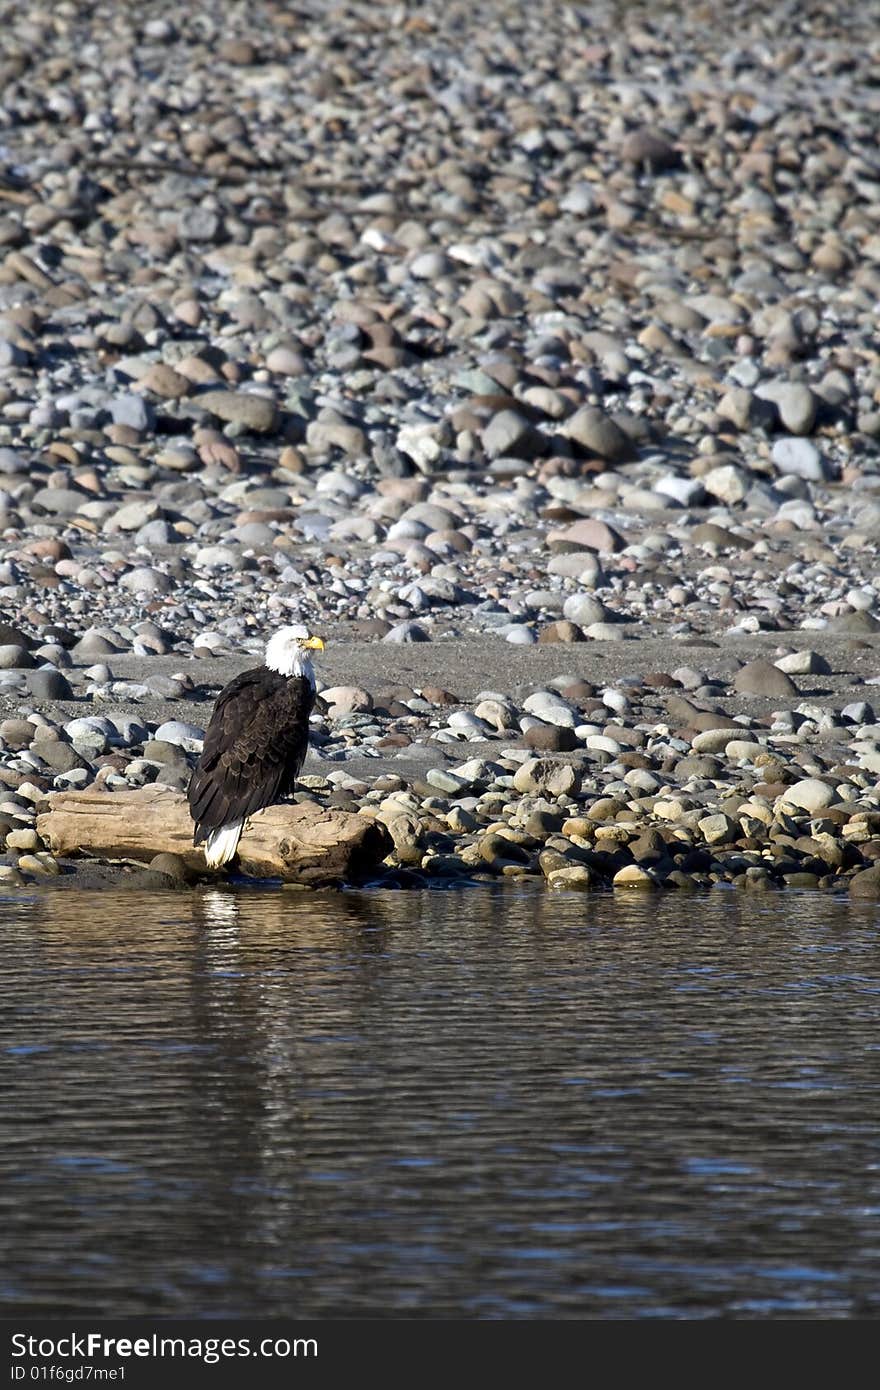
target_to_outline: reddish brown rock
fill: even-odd
[[[567,526],[548,532],[547,543],[550,549],[557,552],[582,549],[595,551],[601,553],[613,553],[622,549],[626,543],[621,535],[612,527],[598,518],[581,518]]]
[[[538,632],[538,642],[542,644],[553,643],[571,643],[582,642],[586,640],[583,630],[576,624],[566,620],[560,620],[549,623]]]

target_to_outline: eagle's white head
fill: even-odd
[[[304,625],[291,625],[279,629],[271,638],[267,644],[265,658],[266,667],[286,677],[304,676],[314,688],[315,680],[311,652],[324,650],[324,641],[319,637],[311,635]]]

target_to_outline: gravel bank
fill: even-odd
[[[706,7],[512,5],[381,6],[345,2],[287,7],[247,2],[222,9],[123,5],[19,7],[1,2],[0,241],[0,820],[8,885],[58,873],[32,826],[48,791],[91,784],[184,786],[217,690],[284,621],[303,620],[329,639],[303,794],[384,818],[396,840],[389,875],[399,883],[539,874],[551,888],[809,885],[880,896],[880,357],[876,342],[880,249],[876,6],[731,5],[717,21]]]

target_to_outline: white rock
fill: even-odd
[[[373,706],[372,698],[367,691],[356,686],[335,686],[323,688],[320,693],[322,699],[330,708],[330,713],[337,717],[353,713],[366,713],[371,711]]]
[[[810,649],[799,650],[780,658],[774,663],[777,668],[790,675],[799,674],[830,674],[830,666],[823,656]]]
[[[630,706],[630,702],[624,692],[618,689],[612,687],[604,690],[601,694],[601,698],[604,705],[616,713],[622,715],[628,712]]]
[[[821,482],[830,476],[830,471],[815,445],[805,438],[793,436],[781,438],[774,443],[771,454],[774,463],[781,473],[794,475],[810,481]]]
[[[445,769],[429,769],[425,775],[425,779],[430,785],[447,794],[455,794],[469,789],[471,783],[466,779],[459,777]]]
[[[591,594],[577,593],[569,596],[563,604],[563,616],[571,622],[584,626],[599,622],[604,622],[608,617],[608,611],[604,605]]]
[[[815,812],[837,803],[840,799],[836,790],[825,782],[817,778],[806,778],[786,788],[777,800],[810,812]]]
[[[643,768],[634,768],[626,772],[623,778],[625,785],[642,795],[649,795],[657,791],[662,784],[660,780],[650,770]]]
[[[473,715],[498,731],[516,727],[517,710],[505,700],[494,697],[489,697],[479,701],[475,707]]]
[[[198,727],[183,721],[171,720],[160,725],[153,736],[157,740],[180,746],[186,751],[200,752],[204,741],[205,731]]]
[[[542,721],[560,727],[574,728],[577,721],[576,711],[568,703],[552,693],[544,691],[538,691],[525,699],[523,707],[527,712],[534,715]]]
[[[738,837],[740,829],[739,824],[723,813],[717,813],[705,817],[699,820],[698,825],[700,831],[707,844],[722,844]]]
[[[443,455],[443,445],[440,441],[443,437],[442,426],[434,423],[404,426],[397,434],[397,448],[412,459],[416,466],[427,472]]]
[[[488,764],[482,758],[472,758],[449,769],[455,775],[470,785],[485,781],[492,773],[493,768],[498,768],[497,764]]]
[[[64,727],[64,731],[72,740],[95,741],[102,737],[107,742],[119,742],[119,732],[111,719],[98,716],[86,716],[69,721]]]
[[[701,481],[705,490],[720,501],[728,505],[733,505],[743,500],[748,490],[749,480],[743,470],[732,464],[715,467],[702,476]]]
[[[447,722],[449,727],[472,737],[483,737],[495,731],[495,727],[477,716],[466,711],[454,711],[448,718]]]
[[[664,497],[668,498],[683,507],[698,506],[705,500],[705,491],[702,480],[698,478],[683,477],[673,474],[669,474],[658,479],[654,484],[654,491]]]
[[[605,752],[615,757],[623,751],[623,747],[618,741],[611,737],[601,734],[594,734],[587,737],[585,741],[586,747],[591,750]]]
[[[846,595],[846,601],[850,607],[858,611],[870,611],[878,601],[878,594],[872,586],[867,586],[860,588],[851,588]]]
[[[789,521],[800,530],[812,530],[818,526],[816,510],[810,502],[802,499],[793,498],[781,505],[776,514],[776,520]]]
[[[724,750],[726,758],[733,762],[747,761],[752,762],[761,753],[766,751],[766,745],[743,739],[734,739],[727,743]]]
[[[864,701],[856,701],[846,705],[841,711],[841,718],[860,725],[872,722],[874,718],[873,707]]]
[[[538,641],[535,632],[530,628],[524,624],[514,624],[502,630],[505,640],[512,644],[521,645],[533,645]]]
[[[691,747],[695,753],[715,754],[724,751],[731,740],[734,732],[729,728],[720,728],[701,731],[692,738]]]

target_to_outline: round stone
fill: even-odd
[[[734,678],[734,689],[739,693],[765,697],[780,698],[796,697],[799,693],[795,684],[776,664],[763,660],[756,660],[741,667]]]
[[[787,787],[782,795],[781,800],[810,812],[817,812],[838,802],[840,798],[835,788],[818,778],[811,777],[799,781]]]
[[[41,668],[28,673],[27,684],[29,692],[35,699],[46,700],[70,700],[74,698],[74,692],[66,677],[59,671],[53,668]]]
[[[831,471],[814,444],[807,439],[792,437],[777,440],[772,449],[772,459],[781,474],[796,476],[812,482],[821,482],[830,476]]]
[[[615,873],[612,880],[612,886],[616,888],[647,890],[654,890],[657,886],[657,882],[649,871],[636,864],[630,864],[624,866]]]

